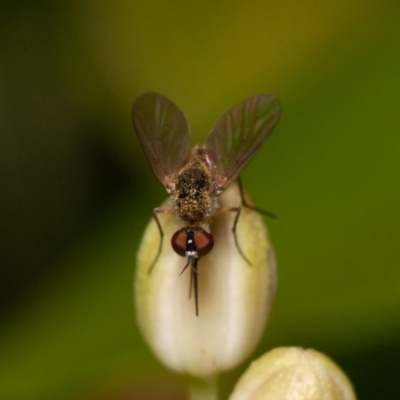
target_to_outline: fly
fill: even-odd
[[[211,218],[216,214],[228,212],[236,212],[232,230],[237,249],[246,262],[250,262],[240,248],[236,234],[236,227],[242,206],[218,207],[218,197],[233,181],[238,180],[243,205],[272,216],[272,214],[246,204],[239,176],[244,168],[273,130],[279,119],[281,111],[280,101],[274,96],[269,94],[262,94],[251,97],[226,112],[213,127],[204,146],[190,147],[190,129],[186,118],[180,109],[163,95],[156,93],[145,93],[135,101],[132,111],[133,124],[140,143],[156,176],[164,186],[171,199],[171,208],[159,207],[153,209],[153,215],[160,233],[160,240],[157,254],[149,269],[149,273],[153,269],[161,252],[164,234],[157,214],[164,213],[174,214],[181,227],[174,234],[171,239],[172,248],[179,256],[186,257],[187,261],[181,273],[189,268],[191,272],[191,283],[190,288],[194,290],[196,312],[198,316],[198,260],[213,249],[214,239],[210,231]]]

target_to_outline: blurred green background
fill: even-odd
[[[202,143],[214,122],[227,109],[251,95],[263,92],[276,93],[283,105],[283,114],[277,129],[244,172],[243,182],[257,205],[278,214],[278,222],[267,220],[278,259],[279,284],[275,307],[256,357],[275,346],[294,345],[315,348],[330,355],[350,376],[360,399],[397,398],[400,391],[400,208],[400,3],[396,1],[212,1],[43,1],[13,1],[0,6],[0,186],[1,245],[0,294],[0,398],[14,400],[57,399],[113,400],[128,399],[185,399],[185,378],[172,374],[159,365],[142,340],[135,323],[132,296],[132,281],[137,248],[152,208],[165,199],[165,191],[153,175],[135,137],[130,118],[131,103],[140,93],[151,90],[166,94],[185,112],[192,126],[193,141]],[[243,367],[222,377],[222,398],[226,398]]]

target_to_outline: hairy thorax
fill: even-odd
[[[172,197],[176,213],[182,221],[189,223],[194,223],[202,221],[208,218],[212,212],[216,201],[213,189],[213,183],[210,169],[202,156],[193,152],[192,156],[188,163],[181,169],[177,175],[173,192]]]

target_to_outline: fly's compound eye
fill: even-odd
[[[187,256],[186,255],[186,246],[188,234],[184,231],[178,231],[176,232],[175,232],[171,239],[171,243],[172,247],[177,254],[183,257]]]
[[[171,243],[172,247],[177,254],[183,257],[187,256],[187,252],[196,253],[199,258],[209,253],[212,249],[214,245],[214,241],[213,236],[209,233],[203,230],[195,232],[188,232],[184,230],[180,230],[175,232],[171,239]]]
[[[209,253],[212,249],[214,245],[214,241],[213,236],[209,233],[205,231],[199,231],[201,232],[196,232],[194,235],[194,240],[197,252],[199,257],[201,257]]]

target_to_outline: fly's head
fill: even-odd
[[[211,252],[214,245],[214,239],[212,235],[203,228],[196,226],[187,226],[176,231],[172,237],[171,242],[172,247],[177,254],[187,258],[187,262],[181,272],[181,275],[188,267],[190,271],[190,287],[189,298],[193,288],[194,293],[196,316],[199,316],[198,299],[198,262],[199,258],[204,256]]]
[[[208,254],[212,249],[214,245],[214,239],[212,235],[201,227],[184,227],[175,232],[171,239],[171,243],[172,247],[177,254],[183,257],[188,257],[188,264],[192,265],[195,260]]]

